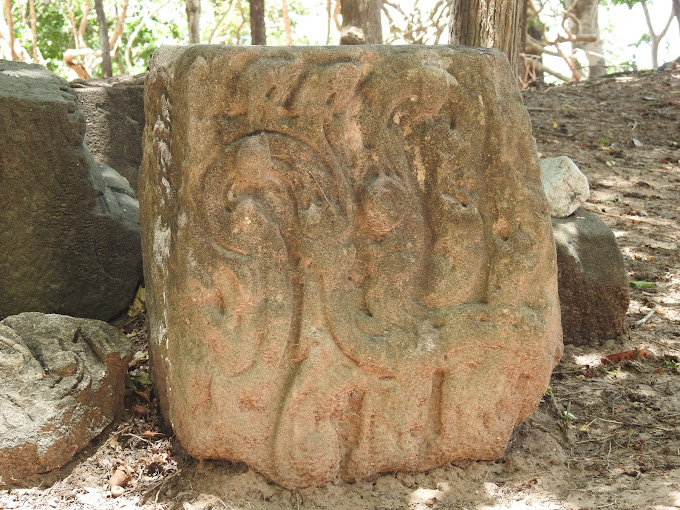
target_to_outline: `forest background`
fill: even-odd
[[[445,44],[449,42],[448,24],[451,10],[450,0],[342,0],[223,0],[3,0],[3,15],[0,19],[0,58],[38,63],[68,79],[81,78],[86,79],[118,74],[137,74],[146,71],[151,53],[161,45],[194,42],[241,45],[257,42],[251,27],[251,14],[253,7],[263,9],[264,26],[262,35],[270,45],[319,45],[339,43],[343,26],[343,11],[350,3],[373,2],[381,12],[381,35],[383,44]],[[526,0],[527,13],[524,49],[520,59],[519,77],[525,86],[535,81],[577,81],[617,72],[653,68],[680,55],[680,0],[600,0],[538,0]],[[102,49],[107,41],[111,58],[111,71],[102,66]]]

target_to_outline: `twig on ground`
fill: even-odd
[[[128,433],[124,435],[127,436],[134,437],[150,445],[152,444],[152,442],[143,437],[140,436],[132,433]]]
[[[651,342],[656,344],[664,348],[670,349],[676,351],[676,352],[680,352],[680,349],[663,343],[655,340],[650,340]]]
[[[659,228],[665,228],[669,225],[660,224],[657,222],[646,220],[638,216],[632,217],[628,215],[621,215],[609,213],[606,213],[596,206],[595,208],[591,207],[587,207],[585,203],[583,206],[587,211],[600,215],[617,219],[649,224]],[[654,234],[656,235],[674,240],[677,238],[658,232]]]
[[[610,420],[602,418],[597,418],[597,420],[609,423],[631,427],[649,428],[661,430],[665,432],[671,433],[676,431],[669,429],[656,425],[650,424],[645,424],[633,422],[628,422],[626,423],[614,420]]]
[[[565,138],[573,138],[575,137],[575,133],[567,134],[542,128],[538,127],[534,130],[542,133]]]
[[[145,491],[142,495],[141,500],[142,502],[146,501],[149,495],[157,489],[158,489],[155,496],[154,504],[157,504],[160,491],[163,487],[166,484],[173,478],[182,472],[182,470],[178,468],[175,472],[169,475],[163,479],[155,483]]]
[[[638,327],[648,322],[652,317],[659,309],[659,306],[657,305],[647,313],[647,315],[633,324],[634,327]]]

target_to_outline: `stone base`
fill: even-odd
[[[620,249],[610,228],[595,214],[579,207],[573,215],[562,219],[553,218],[552,222],[557,253],[558,271],[558,282],[564,338],[564,342],[576,345],[582,345],[590,341],[613,338],[625,332],[625,318],[629,303],[629,281]]]
[[[144,159],[139,183],[153,372],[163,411],[184,447],[195,457],[243,461],[285,487],[293,489],[367,477],[386,471],[421,471],[460,459],[495,459],[502,456],[513,429],[536,409],[562,350],[554,244],[528,117],[506,57],[498,51],[455,47],[402,47],[242,48],[223,46],[191,46],[180,48],[163,47],[154,54],[146,84]]]

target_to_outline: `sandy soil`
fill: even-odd
[[[155,402],[142,396],[147,368],[143,315],[116,323],[129,335],[138,354],[130,372],[130,385],[140,392],[128,391],[125,416],[72,462],[57,472],[26,480],[26,488],[0,492],[0,509],[96,508],[193,509],[513,509],[520,508],[553,509],[680,509],[680,204],[680,70],[613,77],[583,84],[533,89],[523,92],[542,156],[569,155],[589,178],[593,194],[586,208],[601,215],[617,236],[632,281],[648,282],[646,286],[632,287],[627,322],[630,331],[622,337],[579,348],[567,346],[562,361],[555,371],[549,390],[536,413],[516,430],[505,456],[497,462],[454,463],[423,474],[386,473],[373,480],[294,492],[279,488],[245,466],[224,462],[197,462],[187,457],[172,438],[143,436],[162,429]],[[600,362],[601,355],[639,348],[650,349],[652,356],[605,367]],[[117,466],[125,466],[131,478],[124,494],[115,500],[109,493],[108,480]],[[656,309],[645,323],[635,324]]]

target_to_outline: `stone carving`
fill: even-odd
[[[123,407],[124,380],[130,355],[130,344],[126,337],[108,324],[98,321],[38,313],[24,313],[9,317],[0,322],[0,488],[26,483],[25,477],[57,468],[65,464],[105,428]]]
[[[553,239],[528,119],[505,57],[497,51],[447,47],[238,48],[194,46],[186,48],[163,47],[154,56],[146,86],[145,154],[140,177],[141,215],[154,374],[165,414],[185,448],[195,457],[242,460],[286,487],[298,488],[341,479],[352,480],[391,470],[425,470],[455,459],[495,459],[502,455],[513,428],[534,411],[562,351]]]

